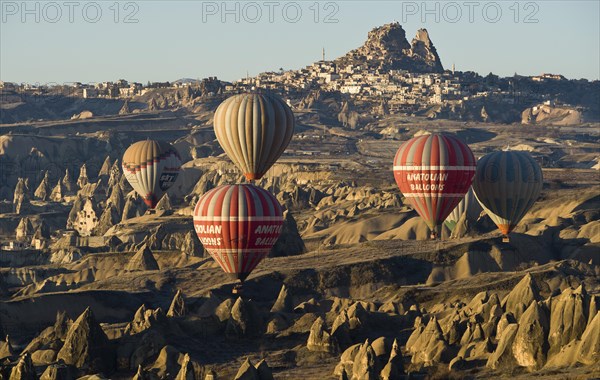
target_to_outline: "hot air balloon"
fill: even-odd
[[[537,199],[541,191],[543,182],[542,170],[538,163],[533,159],[529,153],[522,151],[501,151],[491,153],[478,160],[476,176],[472,185],[478,200],[486,212],[504,235],[504,240],[508,242],[508,235],[515,227]]]
[[[434,238],[437,233],[437,228],[446,218],[461,200],[468,190],[475,172],[476,164],[474,156],[468,146],[456,137],[444,134],[431,134],[416,137],[402,144],[396,153],[393,170],[395,179],[402,193],[426,222]]]
[[[251,184],[238,184],[236,185],[223,185],[209,191],[202,196],[196,205],[193,218],[194,228],[201,242],[221,268],[235,279],[239,279],[242,283],[263,258],[267,256],[281,233],[283,224],[283,216],[282,209],[276,198],[267,191]]]
[[[466,219],[473,222],[477,221],[480,215],[482,210],[481,206],[477,200],[473,191],[472,187],[470,187],[469,190],[463,198],[459,203],[448,216],[444,222],[444,223],[452,232],[456,225],[462,216],[466,214]]]
[[[274,94],[245,93],[232,96],[221,103],[214,114],[214,129],[218,140],[223,149],[234,163],[240,168],[248,180],[255,180],[260,179],[282,154],[291,140],[294,129],[294,116],[291,110],[283,100]]]
[[[175,182],[179,173],[181,164],[181,159],[176,149],[168,143],[159,141],[149,140],[135,142],[125,151],[122,161],[122,168],[126,178],[133,188],[142,198],[148,207],[153,209],[167,189],[171,187]]]

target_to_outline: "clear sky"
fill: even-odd
[[[321,58],[321,48],[325,47],[327,59],[333,59],[364,43],[370,29],[396,20],[402,24],[410,41],[418,28],[427,28],[445,67],[450,68],[454,62],[457,70],[472,70],[485,75],[490,72],[504,76],[515,74],[533,75],[545,72],[564,74],[567,78],[599,79],[600,74],[600,1],[458,1],[454,2],[390,1],[272,1],[240,2],[202,1],[84,1],[28,2],[0,0],[0,81],[50,83],[113,81],[120,78],[138,82],[175,80],[183,77],[198,78],[214,76],[228,81],[270,70],[301,68]]]

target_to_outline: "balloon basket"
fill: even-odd
[[[507,236],[503,236],[502,238],[502,242],[504,243],[508,243],[510,242],[510,238]]]

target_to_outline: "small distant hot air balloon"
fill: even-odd
[[[448,216],[444,222],[445,225],[452,231],[453,231],[456,225],[462,216],[466,214],[466,219],[472,222],[477,221],[483,209],[477,200],[473,191],[472,186],[467,193],[459,203]]]
[[[543,179],[541,168],[528,152],[520,151],[497,151],[482,157],[478,162],[476,175],[472,186],[478,200],[486,212],[505,236],[504,240],[508,241],[508,235],[519,222],[537,199],[542,189]]]
[[[176,149],[167,142],[148,140],[133,143],[125,152],[122,161],[122,168],[126,178],[133,188],[143,199],[147,206],[153,209],[167,189],[171,187],[176,181],[181,165],[181,159]]]
[[[443,134],[431,134],[416,137],[402,144],[396,153],[393,170],[396,181],[402,193],[428,225],[433,237],[435,236],[437,227],[441,224],[461,200],[470,187],[475,172],[476,162],[472,152],[467,145],[454,136]]]
[[[263,258],[267,256],[276,242],[282,230],[283,222],[283,216],[282,209],[275,197],[265,190],[250,184],[238,184],[236,185],[224,185],[211,190],[202,196],[195,207],[193,221],[195,230],[201,242],[212,257],[226,273],[243,282]]]
[[[214,114],[214,129],[220,145],[230,158],[242,171],[248,180],[255,180],[260,179],[282,154],[292,138],[295,123],[293,114],[289,106],[280,98],[274,94],[246,93],[232,96],[221,103]]]

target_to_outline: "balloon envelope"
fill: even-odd
[[[273,94],[246,93],[232,96],[221,103],[215,112],[214,119],[214,129],[218,140],[223,149],[234,163],[240,168],[248,180],[260,179],[282,154],[292,138],[295,123],[292,111],[282,99]]]
[[[126,178],[133,188],[150,208],[154,208],[162,196],[175,182],[179,173],[181,164],[181,159],[176,149],[168,143],[159,141],[149,140],[135,142],[125,151],[122,161],[122,168]]]
[[[396,153],[393,170],[395,179],[402,193],[428,225],[431,231],[434,231],[436,226],[440,225],[461,200],[468,190],[475,172],[476,164],[473,154],[467,145],[454,136],[443,134],[431,134],[416,137],[402,144]]]
[[[542,169],[528,152],[520,151],[500,151],[491,153],[483,157],[478,161],[476,174],[473,185],[474,190],[477,198],[486,212],[504,235],[508,235],[531,207],[538,197],[541,191],[543,183]]]
[[[452,231],[462,216],[466,214],[466,219],[473,222],[477,221],[483,209],[477,200],[474,194],[472,187],[470,187],[468,191],[463,198],[459,203],[448,216],[444,222],[445,225]]]
[[[240,184],[236,185],[224,185],[211,190],[202,196],[195,207],[193,219],[195,231],[204,247],[225,272],[242,281],[247,277],[263,258],[267,256],[281,233],[283,222],[283,215],[281,207],[275,197],[265,190],[250,184]]]

